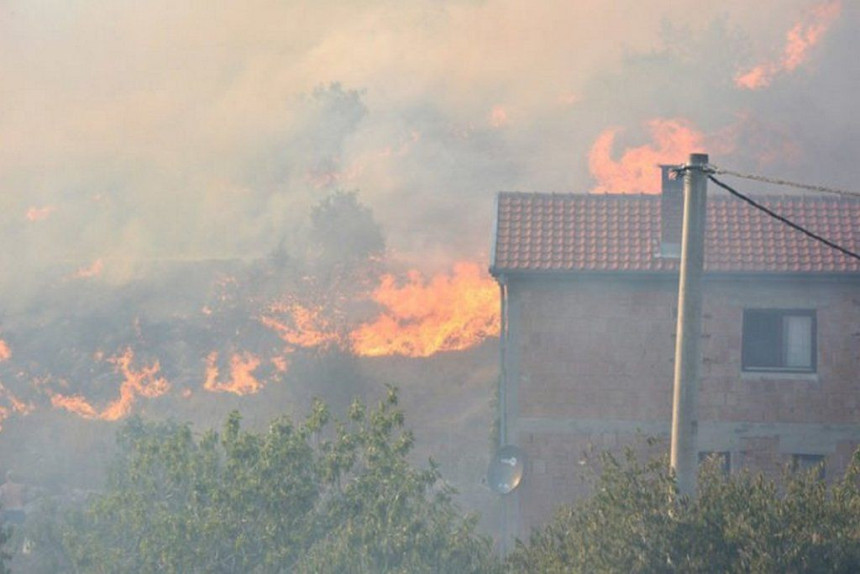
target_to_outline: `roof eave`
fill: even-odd
[[[679,270],[594,270],[590,269],[568,270],[532,270],[500,268],[492,265],[489,269],[491,275],[497,279],[503,277],[510,278],[549,279],[553,278],[560,279],[584,276],[595,277],[632,279],[639,278],[670,278],[678,276]],[[786,272],[764,271],[705,271],[704,279],[744,279],[755,278],[777,280],[789,280],[832,281],[836,280],[849,281],[860,281],[860,272]]]

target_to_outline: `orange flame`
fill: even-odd
[[[384,275],[379,286],[372,294],[372,299],[385,310],[378,317],[349,331],[336,329],[323,315],[323,309],[294,303],[275,304],[270,309],[271,314],[260,317],[261,323],[277,332],[287,345],[286,354],[298,348],[343,347],[360,356],[401,355],[415,357],[425,357],[441,351],[462,350],[478,344],[488,337],[498,334],[500,326],[498,287],[475,263],[462,262],[455,265],[452,276],[442,274],[427,280],[417,271],[409,271],[405,285],[399,285],[394,275]],[[277,357],[271,361],[278,371],[284,372],[289,364],[285,357]]]
[[[240,395],[252,394],[257,392],[264,386],[251,374],[260,366],[261,360],[251,353],[233,354],[230,361],[230,379],[226,381],[219,381],[219,370],[217,366],[218,353],[214,351],[207,356],[206,363],[206,377],[203,388],[212,392],[228,392]]]
[[[373,294],[373,299],[387,310],[374,321],[361,325],[349,335],[352,351],[361,356],[401,355],[413,357],[426,357],[441,351],[463,350],[499,333],[500,327],[498,288],[492,279],[482,273],[477,264],[464,262],[456,265],[452,276],[439,275],[426,282],[420,273],[413,271],[408,274],[408,282],[400,287],[392,275],[384,276],[380,285]]]
[[[505,107],[501,105],[497,105],[492,108],[489,119],[489,124],[495,128],[500,128],[506,126],[509,122],[509,116]]]
[[[42,207],[36,207],[34,206],[29,208],[26,213],[26,218],[31,222],[35,222],[45,220],[57,209],[53,206],[49,205]]]
[[[103,270],[103,260],[100,258],[94,261],[91,265],[78,269],[72,276],[73,279],[81,279],[92,278],[100,275]]]
[[[832,24],[839,17],[841,10],[841,0],[832,0],[814,5],[801,21],[791,28],[786,35],[786,42],[781,59],[776,62],[765,62],[744,73],[738,75],[735,79],[735,83],[738,87],[753,90],[760,89],[768,86],[778,74],[785,72],[792,72],[809,59],[809,49],[817,45]]]
[[[51,393],[51,404],[56,408],[62,408],[74,414],[90,419],[100,418],[98,413],[94,407],[81,395],[64,395],[56,393]]]
[[[51,393],[51,402],[54,407],[60,407],[83,417],[111,421],[115,421],[127,415],[130,411],[136,396],[154,398],[162,395],[170,389],[170,383],[164,378],[157,376],[160,371],[160,363],[156,361],[137,370],[132,368],[134,354],[131,348],[126,348],[122,355],[114,356],[106,360],[115,366],[115,373],[122,374],[124,379],[120,387],[120,396],[109,404],[100,412],[94,407],[81,395],[64,395],[56,393]]]
[[[9,405],[10,406],[0,406],[0,424],[12,414],[15,413],[26,415],[33,411],[35,409],[35,405],[20,400],[1,383],[0,384],[0,397],[4,398]],[[0,425],[0,430],[2,430],[2,425]]]
[[[271,359],[271,362],[277,372],[282,373],[288,372],[289,365],[289,361],[286,357],[282,357],[278,356]]]
[[[11,351],[8,345],[4,340],[0,339],[0,362],[5,361],[10,359],[12,355]]]
[[[20,400],[9,392],[4,389],[3,390],[11,405],[13,411],[20,414],[28,414],[35,409],[35,405],[31,403],[26,403]]]
[[[589,169],[597,181],[597,185],[592,189],[592,193],[642,193],[655,194],[660,193],[661,180],[659,164],[681,163],[692,152],[701,150],[704,140],[703,134],[695,129],[689,121],[682,119],[656,119],[646,122],[654,143],[626,150],[619,161],[612,160],[612,148],[620,128],[611,128],[600,134],[589,153]]]
[[[260,317],[261,323],[276,332],[282,340],[288,344],[289,349],[323,347],[338,343],[340,338],[337,332],[322,315],[322,309],[318,307],[309,307],[296,303],[276,303],[270,307],[270,312],[279,315],[286,315],[290,320],[292,326],[286,322],[270,315]]]

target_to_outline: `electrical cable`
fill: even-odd
[[[801,232],[813,239],[850,257],[860,260],[860,255],[828,240],[810,231],[791,221],[760,204],[709,174],[708,178],[720,187],[726,190],[732,195],[781,222],[796,230]]]
[[[846,190],[822,186],[799,183],[781,179],[768,177],[754,174],[747,174],[717,167],[711,165],[712,169],[711,173],[724,174],[750,180],[758,181],[771,184],[792,187],[811,191],[834,194],[853,197],[860,197],[860,192]]]

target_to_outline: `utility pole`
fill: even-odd
[[[698,419],[697,415],[700,355],[702,291],[701,282],[704,258],[704,242],[706,215],[706,199],[708,154],[691,154],[684,171],[684,202],[675,359],[670,465],[675,472],[679,494],[695,496],[698,465],[697,437],[698,431]]]

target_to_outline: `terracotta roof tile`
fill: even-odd
[[[645,272],[678,270],[678,259],[660,255],[661,197],[650,195],[609,195],[501,193],[499,197],[492,269],[494,273],[521,271],[640,271]],[[860,273],[860,262],[814,240],[734,198],[713,193],[708,198],[705,268],[709,272]],[[860,251],[860,200],[800,195],[796,196],[759,196],[757,201],[801,226],[855,252]]]

